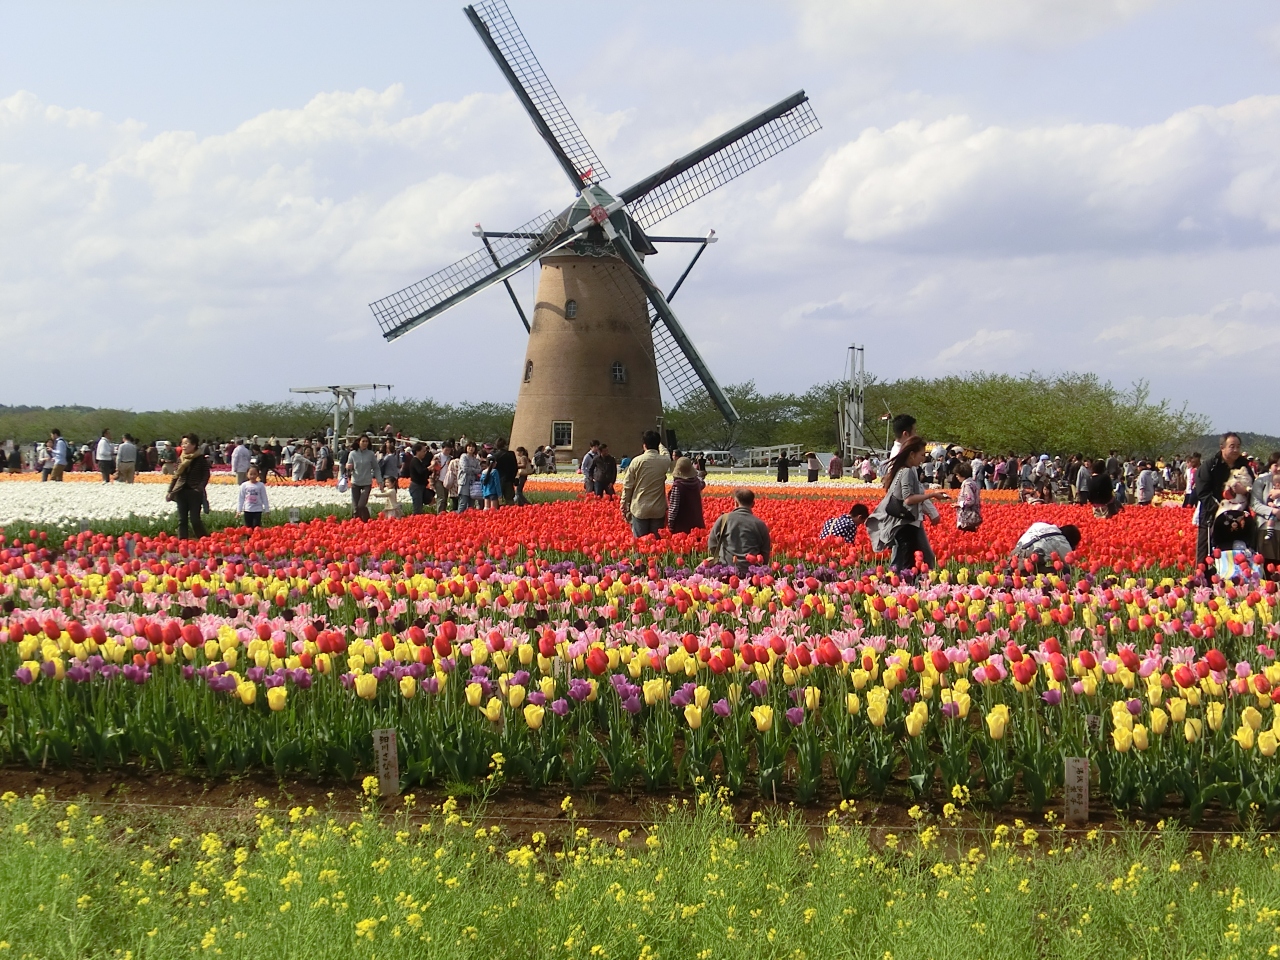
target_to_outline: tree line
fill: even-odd
[[[865,433],[870,443],[884,443],[884,414],[912,413],[923,436],[993,452],[1101,453],[1111,449],[1146,455],[1185,452],[1211,428],[1208,418],[1154,397],[1144,381],[1124,391],[1092,374],[1014,375],[979,373],[933,379],[913,378],[885,382],[870,376],[865,388]],[[88,442],[108,427],[117,438],[126,431],[142,440],[176,439],[186,431],[221,439],[247,435],[293,437],[321,432],[333,421],[330,405],[305,400],[168,411],[135,411],[81,407],[0,407],[0,437],[26,442],[45,438],[55,426],[76,442]],[[686,449],[725,449],[798,443],[817,450],[833,450],[839,445],[837,413],[847,387],[839,380],[818,384],[801,393],[763,393],[750,381],[725,388],[742,420],[730,426],[715,411],[705,392],[666,413],[666,422]],[[464,434],[486,440],[509,435],[515,406],[503,403],[443,404],[429,399],[376,398],[357,407],[357,430],[380,430],[387,422],[409,436],[438,439]],[[609,439],[620,448],[625,438]]]

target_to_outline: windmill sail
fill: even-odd
[[[558,230],[555,216],[548,211],[506,236],[497,238],[472,254],[404,289],[370,304],[385,339],[392,340],[493,284],[513,275],[559,245],[573,239],[573,230]]]
[[[465,8],[465,12],[529,115],[539,133],[550,148],[576,189],[586,182],[599,182],[609,177],[606,169],[572,117],[529,46],[504,0],[481,0]]]
[[[799,91],[622,192],[619,197],[625,201],[633,218],[646,229],[822,128],[803,90]]]

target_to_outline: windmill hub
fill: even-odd
[[[598,185],[609,175],[546,76],[503,0],[481,0],[463,10],[579,196],[558,217],[546,212],[513,232],[489,233],[479,229],[483,249],[370,306],[387,340],[395,339],[494,284],[503,282],[530,336],[512,433],[512,446],[554,445],[562,458],[580,457],[592,439],[607,441],[618,456],[638,451],[641,433],[659,423],[663,408],[659,377],[672,403],[683,404],[704,391],[723,418],[734,424],[739,417],[668,303],[712,238],[656,238],[656,242],[696,242],[702,245],[669,295],[664,296],[647,271],[644,258],[658,252],[646,231],[668,216],[821,128],[802,90],[613,196]],[[527,319],[508,279],[538,261],[541,271],[532,322]]]

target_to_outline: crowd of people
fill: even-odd
[[[846,459],[840,450],[824,465],[813,451],[802,457],[810,482],[852,474],[885,490],[874,511],[861,504],[827,521],[820,534],[852,540],[865,527],[875,550],[892,550],[891,564],[900,569],[936,562],[923,525],[941,520],[935,502],[955,499],[957,528],[976,533],[982,525],[982,490],[1018,490],[1020,500],[1031,504],[1062,502],[1089,506],[1098,518],[1113,517],[1129,504],[1144,508],[1171,496],[1196,509],[1197,557],[1202,561],[1242,550],[1261,553],[1268,562],[1280,562],[1280,452],[1273,452],[1265,463],[1243,451],[1238,434],[1226,433],[1207,463],[1198,451],[1186,457],[1136,458],[1111,450],[1105,458],[1045,453],[989,457],[982,451],[929,443],[917,435],[915,418],[901,414],[891,421],[895,442],[883,460],[871,454]],[[464,437],[432,443],[405,437],[388,426],[335,443],[331,431],[293,439],[249,437],[204,442],[189,433],[177,445],[161,439],[145,445],[126,432],[117,442],[105,428],[95,444],[71,445],[56,428],[34,449],[30,462],[44,481],[58,482],[75,467],[99,473],[103,483],[131,483],[140,471],[158,471],[171,477],[167,498],[177,505],[180,536],[203,535],[202,513],[208,513],[207,482],[216,470],[232,472],[240,488],[236,507],[246,526],[259,526],[269,509],[270,482],[334,481],[351,495],[353,516],[369,521],[374,491],[385,501],[381,512],[400,515],[400,490],[406,490],[410,513],[463,511],[527,505],[524,489],[529,475],[556,472],[556,448],[510,449],[504,437],[487,444]],[[644,434],[642,454],[617,460],[606,443],[593,440],[580,465],[585,493],[618,500],[635,537],[707,529],[700,498],[707,474],[706,460],[665,449],[656,430]],[[770,555],[767,527],[753,513],[754,495],[745,488],[734,492],[736,507],[710,524],[708,551],[729,566]],[[1037,532],[1032,541],[1078,544],[1078,530],[1065,528]],[[21,447],[6,442],[3,459],[11,473],[24,469]],[[778,459],[778,480],[787,481],[791,460]]]

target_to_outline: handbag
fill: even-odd
[[[904,500],[893,494],[886,495],[884,503],[884,511],[886,515],[897,519],[914,521],[916,518],[915,514],[906,506]]]
[[[483,498],[483,484],[479,481],[473,481],[469,486],[469,490],[468,494],[470,499],[474,500]]]
[[[344,472],[339,478],[337,484],[337,491],[340,493],[347,493],[349,489],[349,481],[347,476]]]

